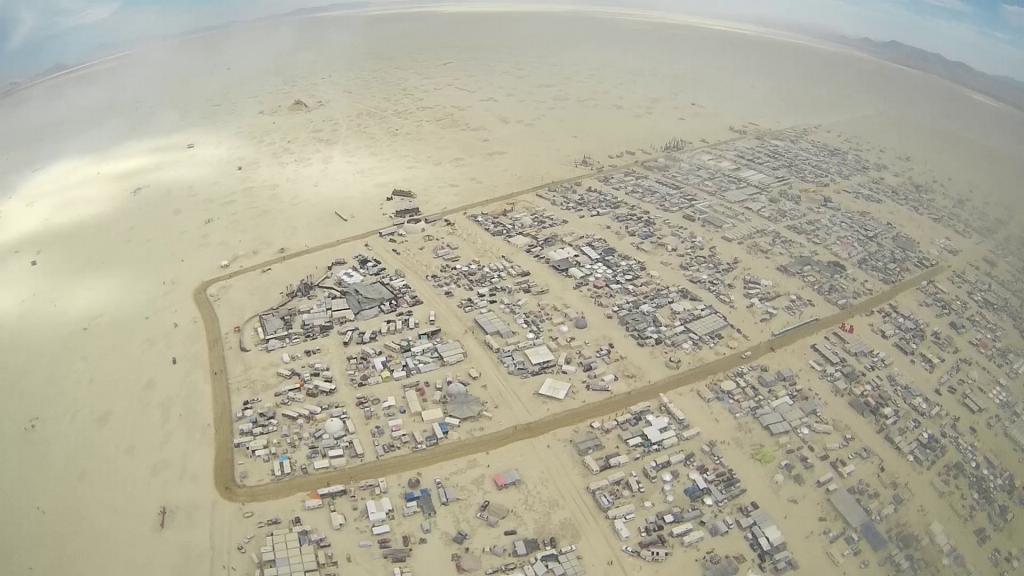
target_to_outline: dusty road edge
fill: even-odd
[[[218,492],[224,499],[234,502],[258,502],[280,499],[332,484],[356,482],[365,479],[393,475],[416,470],[495,449],[514,443],[535,438],[556,430],[576,425],[624,410],[635,403],[656,398],[659,394],[696,383],[754,361],[763,356],[789,346],[886,303],[903,293],[944,272],[949,266],[940,263],[846,309],[822,318],[777,338],[771,339],[675,374],[650,384],[543,418],[471,438],[440,445],[428,450],[406,454],[388,459],[368,462],[341,470],[301,477],[283,482],[249,486],[238,485],[234,480],[230,402],[220,330],[212,305],[206,296],[206,288],[216,282],[203,283],[194,293],[204,319],[209,314],[207,341],[210,352],[210,374],[213,385],[215,420],[215,479]]]

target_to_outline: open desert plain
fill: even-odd
[[[494,8],[317,11],[235,25],[156,43],[0,96],[0,448],[0,573],[14,575],[516,575],[1020,574],[1024,459],[1024,242],[1020,185],[1024,178],[1024,113],[945,80],[818,41],[725,23],[625,12]]]

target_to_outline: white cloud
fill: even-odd
[[[107,19],[117,11],[121,6],[121,2],[107,2],[96,5],[87,5],[79,7],[72,4],[67,10],[60,14],[55,19],[55,25],[57,29],[64,30],[98,22]]]
[[[966,13],[971,11],[971,7],[967,3],[962,0],[922,0],[925,2],[934,6],[950,10]]]
[[[34,27],[34,17],[31,11],[21,7],[10,14],[4,14],[0,15],[0,22],[8,23],[6,27],[0,29],[0,38],[3,38],[3,43],[5,51],[9,51],[14,50],[21,46],[31,33]]]
[[[121,8],[121,2],[110,0],[98,3],[87,0],[0,0],[0,43],[7,52],[15,51],[24,46],[27,42],[72,29],[96,23],[108,19]]]
[[[1002,4],[1001,6],[1004,19],[1011,25],[1017,27],[1024,28],[1024,6],[1006,4]]]

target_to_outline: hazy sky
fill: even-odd
[[[872,37],[877,40],[897,40],[962,60],[984,71],[1024,78],[1024,0],[570,0],[557,0],[563,4],[636,8],[743,21],[778,27],[797,26],[811,30]],[[148,38],[186,32],[200,27],[273,15],[300,8],[331,4],[331,0],[0,0],[0,80],[33,74],[59,63],[78,63],[126,48]],[[488,4],[487,0],[450,0],[446,3]],[[352,4],[393,4],[394,0],[368,0]],[[504,0],[503,4],[530,4],[520,0]]]

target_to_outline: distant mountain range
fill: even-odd
[[[857,38],[835,35],[824,36],[808,30],[780,25],[778,29],[786,29],[807,36],[815,36],[881,60],[936,76],[973,91],[1020,111],[1024,112],[1024,82],[1010,77],[987,74],[959,61],[950,60],[942,55],[895,41],[878,41],[865,37]],[[331,12],[355,11],[383,6],[364,0],[341,0],[320,6],[300,8],[289,12],[255,19],[261,21]],[[91,62],[75,65],[55,64],[44,72],[25,79],[0,84],[0,98],[62,74],[87,68],[110,57]],[[173,34],[163,38],[179,37],[225,28],[238,23],[231,21],[200,28],[181,34]],[[390,9],[423,5],[419,0],[397,0],[382,5]]]
[[[867,38],[831,37],[831,41],[851,48],[881,60],[937,76],[1024,112],[1024,82],[1005,76],[991,75],[980,71],[962,62],[950,60],[939,54],[894,41],[880,42]]]

